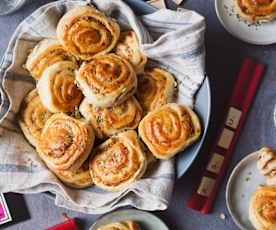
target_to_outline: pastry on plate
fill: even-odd
[[[75,57],[67,52],[60,43],[56,39],[52,39],[48,38],[41,41],[37,44],[28,56],[27,60],[24,66],[31,74],[36,80],[39,80],[45,69],[55,63],[61,61],[71,61],[77,64],[77,61]]]
[[[99,106],[108,107],[119,104],[126,100],[130,97],[136,92],[137,84],[137,80],[136,75],[131,65],[127,61],[120,57],[114,54],[109,54],[97,57],[88,63],[84,63],[79,70],[76,78],[79,85],[88,102],[91,104]]]
[[[122,190],[126,188],[133,183],[138,180],[142,177],[146,169],[147,164],[147,160],[145,154],[142,149],[137,134],[134,130],[128,130],[130,131],[123,132],[110,138],[106,141],[94,149],[90,161],[90,169],[91,175],[93,179],[94,184],[102,189],[114,192]]]
[[[174,92],[175,92],[176,83],[173,76],[168,72],[162,69],[158,68],[146,68],[143,74],[138,75],[138,87],[136,95],[144,111],[145,116],[149,112],[159,108],[164,105],[173,101]]]
[[[144,55],[140,47],[138,39],[134,31],[126,31],[128,32],[123,32],[120,36],[119,41],[115,49],[115,53],[129,61],[137,74],[142,73],[147,62],[147,56]]]
[[[115,105],[111,107],[107,107],[107,108],[90,104],[88,102],[86,99],[83,100],[79,108],[80,112],[85,118],[93,127],[95,131],[96,136],[101,139],[115,134],[125,130],[133,129],[137,128],[138,125],[142,117],[142,109],[137,100],[133,96],[128,99],[119,105]]]
[[[125,221],[123,222],[113,223],[97,228],[97,230],[141,230],[141,229],[138,224],[133,221]]]
[[[253,226],[258,230],[275,230],[276,228],[276,187],[274,186],[259,186],[252,196],[250,200],[249,214],[249,218]]]
[[[270,147],[265,147],[260,150],[259,151],[258,159],[257,163],[257,167],[261,173],[265,176],[266,176],[266,181],[267,185],[275,185],[276,187],[276,153],[275,149],[269,148]]]
[[[74,81],[75,81],[75,71],[79,68],[75,63],[68,61],[62,61],[54,64],[47,68],[43,73],[41,77],[38,82],[37,86],[39,95],[44,106],[50,111],[54,113],[61,112],[68,112],[73,110],[75,106],[79,105],[82,98],[82,92],[78,88]]]
[[[234,2],[234,6],[236,9],[241,18],[242,18],[247,21],[251,22],[260,21],[262,22],[274,20],[276,16],[276,0],[233,0]]]
[[[64,15],[60,20],[57,27],[57,36],[62,45],[71,53],[79,59],[86,60],[90,60],[94,57],[100,55],[105,54],[112,50],[116,45],[120,35],[120,28],[118,24],[112,19],[106,16],[94,8],[89,6],[83,6],[71,10]]]
[[[94,132],[91,126],[80,120],[78,120],[67,115],[62,113],[57,113],[52,116],[48,119],[42,132],[39,144],[37,146],[37,150],[40,156],[50,168],[57,170],[75,170],[81,167],[81,166],[88,157],[92,149],[94,142]]]
[[[18,122],[27,140],[35,147],[36,147],[39,141],[41,134],[46,122],[52,115],[52,113],[45,108],[41,102],[41,101],[36,89],[35,89],[28,93],[27,95],[24,99],[21,105],[20,109]]]
[[[63,182],[67,185],[74,188],[85,188],[90,186],[94,184],[90,175],[89,168],[89,160],[87,159],[82,165],[79,169],[73,170],[58,170],[54,169],[49,166],[48,166],[53,173]]]
[[[156,158],[165,159],[171,158],[173,156],[177,153],[185,149],[199,138],[201,131],[201,127],[199,119],[195,112],[194,112],[188,107],[183,105],[179,105],[174,103],[169,103],[156,110],[147,114],[140,123],[138,128],[139,134],[144,142]]]

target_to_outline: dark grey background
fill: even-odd
[[[273,111],[276,99],[276,92],[274,89],[276,85],[276,45],[264,46],[258,46],[247,44],[238,40],[225,31],[217,18],[214,7],[214,0],[184,0],[182,6],[188,9],[195,10],[205,16],[207,24],[206,38],[207,58],[206,56],[207,67],[206,72],[210,78],[212,90],[212,117],[208,134],[203,148],[198,158],[186,174],[176,183],[171,204],[167,211],[153,212],[165,221],[170,229],[179,230],[191,229],[202,230],[211,230],[215,229],[234,230],[238,229],[234,224],[227,210],[225,200],[225,191],[226,183],[230,173],[235,165],[239,162],[242,157],[260,148],[265,145],[271,146],[275,146],[275,134],[276,130],[273,121]],[[210,214],[204,215],[186,208],[186,204],[190,193],[194,186],[195,182],[199,175],[204,162],[206,162],[208,145],[215,136],[217,129],[217,124],[222,114],[225,105],[226,105],[239,70],[242,60],[246,57],[250,57],[262,63],[266,64],[266,70],[261,83],[254,102],[249,112],[248,118],[242,130],[240,137],[234,150],[233,155]],[[97,215],[88,215],[71,211],[55,206],[54,201],[43,194],[22,195],[14,194],[7,194],[8,203],[15,221],[2,227],[9,230],[26,229],[31,230],[44,229],[63,221],[61,213],[66,212],[69,217],[75,217],[79,218],[82,229],[88,229],[93,222],[101,216]],[[0,55],[2,56],[8,44],[10,38],[17,25],[27,16],[40,6],[52,0],[28,0],[22,9],[8,16],[0,17]],[[168,0],[167,5],[174,10],[177,6]],[[222,212],[227,216],[224,221],[219,217]]]

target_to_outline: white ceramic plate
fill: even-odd
[[[244,41],[252,44],[261,45],[266,45],[276,43],[276,20],[271,22],[263,23],[258,26],[253,25],[249,26],[242,20],[237,18],[237,13],[235,9],[234,11],[233,4],[233,0],[215,0],[215,7],[217,15],[220,21],[226,30],[234,36]]]
[[[116,222],[120,222],[129,220],[133,220],[140,225],[142,229],[149,230],[169,230],[169,228],[164,224],[165,223],[152,214],[147,212],[141,211],[134,209],[126,209],[124,210],[116,211],[106,215],[101,218],[95,223],[91,226],[90,230],[96,230],[101,226],[109,224]]]
[[[233,219],[237,226],[244,230],[251,230],[255,228],[252,225],[249,220],[249,214],[248,214],[250,198],[254,191],[255,191],[259,184],[265,184],[265,177],[258,171],[257,166],[257,159],[258,153],[256,152],[247,156],[239,162],[239,163],[234,169],[229,179],[226,190],[226,200],[228,209]]]

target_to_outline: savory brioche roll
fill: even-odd
[[[134,31],[127,31],[129,32],[125,32],[120,35],[119,41],[115,49],[115,53],[120,56],[126,59],[133,67],[136,73],[142,73],[147,62],[147,56],[144,55],[141,50],[138,39]]]
[[[241,17],[242,18],[247,21],[252,22],[256,21],[260,21],[264,22],[273,20],[276,16],[276,0],[233,0],[234,2],[234,6]]]
[[[52,115],[52,113],[47,110],[43,105],[38,94],[36,89],[34,89],[25,97],[21,105],[18,122],[27,140],[35,147],[36,147],[39,141],[41,134],[46,122]]]
[[[94,183],[99,187],[105,190],[112,191],[112,192],[119,191],[124,189],[142,177],[146,169],[147,163],[146,157],[141,147],[140,142],[136,133],[134,130],[129,130],[112,137],[97,147],[93,152],[93,154],[90,160],[90,172]]]
[[[75,72],[78,67],[75,63],[68,61],[61,61],[63,62],[58,62],[47,68],[42,75],[38,82],[37,86],[39,95],[44,106],[50,111],[54,113],[61,112],[68,112],[73,110],[75,106],[79,105],[82,98],[82,92],[78,88],[74,81],[75,81]]]
[[[51,171],[64,183],[69,186],[75,188],[85,188],[90,186],[94,184],[90,175],[89,166],[89,160],[87,159],[82,165],[79,169],[73,170],[57,170],[48,166]]]
[[[146,68],[145,72],[138,76],[138,87],[136,95],[144,111],[144,116],[149,112],[159,108],[164,105],[173,101],[173,97],[175,90],[176,83],[173,76],[168,72],[162,69],[156,68]]]
[[[99,106],[108,107],[119,104],[127,99],[135,93],[137,86],[137,80],[136,75],[131,65],[125,60],[118,56],[114,54],[109,54],[94,58],[90,63],[84,63],[79,70],[76,78],[79,85],[83,93],[86,97],[88,102],[91,104]]]
[[[77,64],[77,61],[75,57],[68,53],[58,41],[58,40],[48,38],[50,39],[45,39],[41,41],[37,44],[29,55],[26,62],[25,67],[31,74],[36,80],[39,80],[42,74],[46,68],[57,62],[62,61],[71,61]]]
[[[263,186],[259,186],[252,196],[250,201],[249,214],[249,218],[254,227],[258,230],[275,230],[276,228],[276,187],[274,186],[269,187]]]
[[[112,50],[115,46],[119,38],[120,34],[120,28],[118,24],[112,19],[104,15],[104,14],[89,6],[83,6],[71,10],[62,17],[59,22],[57,28],[57,36],[59,40],[66,49],[67,50],[80,59],[85,60],[90,60],[94,57],[100,55],[105,54]]]
[[[201,132],[201,128],[199,120],[197,116],[189,107],[182,105],[178,105],[174,103],[170,103],[154,111],[147,114],[140,123],[138,128],[139,134],[144,142],[156,158],[167,159],[173,156],[177,153],[183,150],[190,145],[199,138]]]
[[[142,109],[137,100],[133,96],[128,99],[119,105],[115,105],[107,108],[89,104],[86,99],[83,100],[79,108],[80,112],[85,118],[93,127],[95,131],[96,136],[101,139],[106,137],[111,136],[124,130],[135,129],[138,125],[142,117]]]
[[[266,183],[269,185],[274,185],[276,186],[276,150],[268,147],[263,147],[259,152],[257,164],[257,167],[261,173],[265,176],[266,176]]]
[[[45,162],[49,167],[58,170],[75,170],[81,167],[81,166],[88,157],[90,153],[94,143],[94,132],[91,126],[80,120],[75,119],[65,114],[61,113],[57,113],[52,116],[46,123],[40,138],[40,142],[37,147],[37,150],[40,156]]]
[[[96,230],[141,230],[141,229],[138,224],[133,221],[125,221],[123,222],[113,223],[103,226],[100,227]]]

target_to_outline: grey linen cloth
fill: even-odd
[[[35,87],[35,82],[27,71],[22,67],[25,62],[30,49],[34,47],[41,39],[48,37],[56,37],[56,26],[62,15],[72,8],[87,4],[88,1],[61,0],[47,4],[37,10],[20,24],[13,35],[2,61],[0,71],[1,93],[2,101],[0,113],[0,192],[37,193],[49,191],[56,195],[55,201],[56,205],[86,213],[97,214],[104,213],[123,206],[130,205],[143,210],[163,210],[167,208],[171,197],[175,178],[174,160],[158,161],[149,167],[144,177],[121,192],[109,192],[101,190],[95,186],[85,189],[73,189],[66,186],[57,179],[55,175],[48,170],[40,160],[35,150],[26,140],[18,125],[17,116],[21,102],[26,94]],[[203,17],[192,11],[179,12],[163,9],[151,14],[137,17],[130,7],[121,0],[95,0],[90,2],[107,15],[114,17],[118,20],[122,28],[131,27],[137,34],[143,51],[151,60],[148,64],[160,66],[172,72],[177,79],[179,91],[177,99],[178,103],[193,106],[194,96],[204,79],[205,58],[204,39],[205,23]]]

